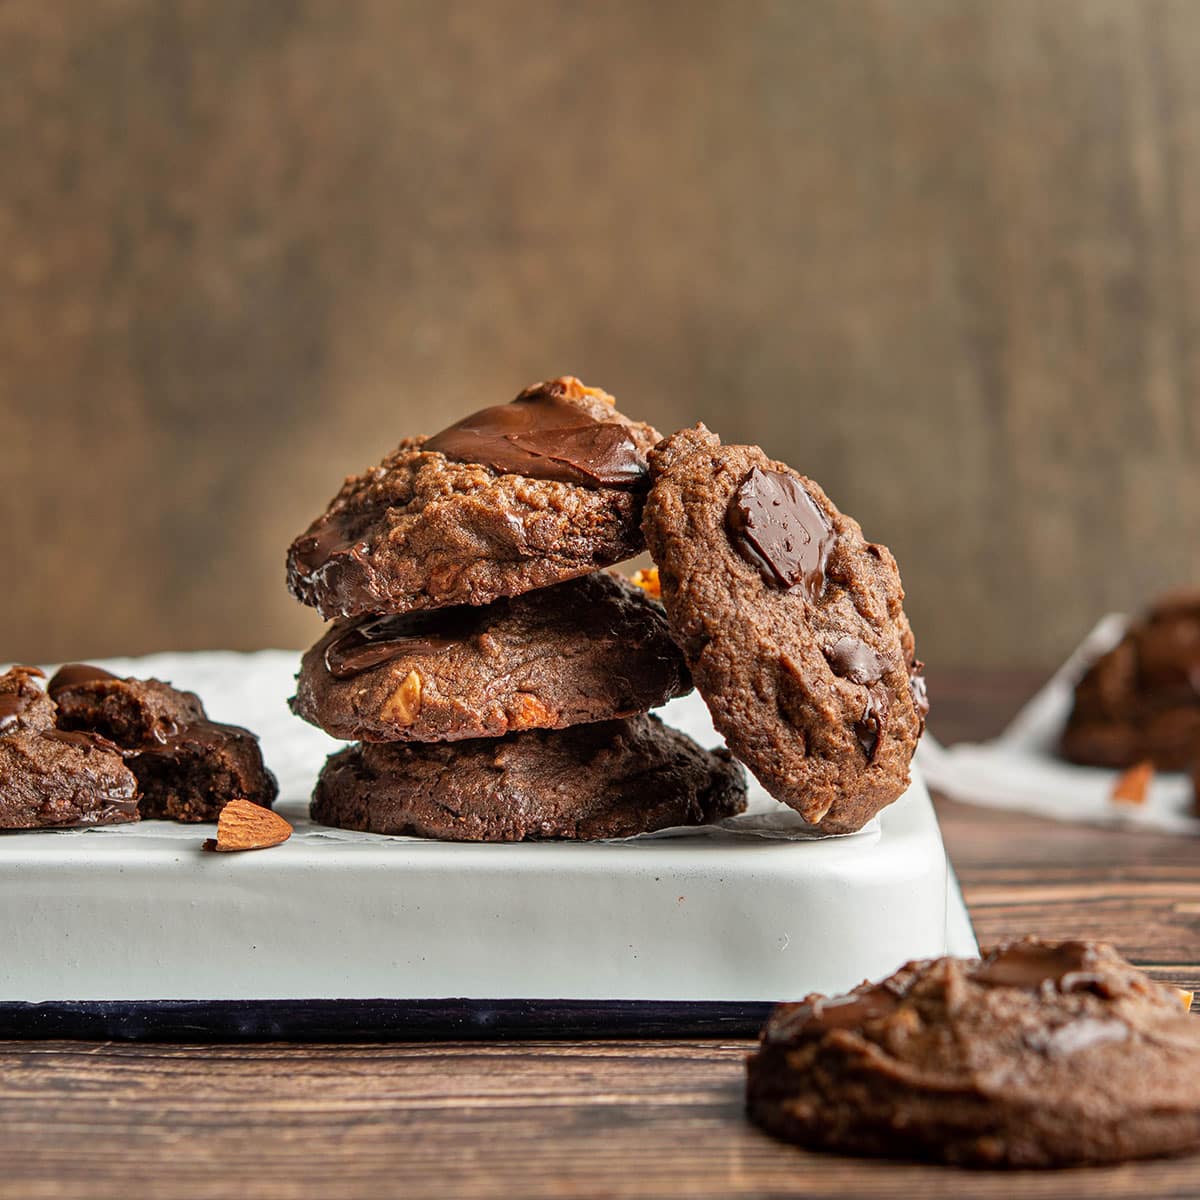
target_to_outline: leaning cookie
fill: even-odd
[[[0,829],[9,830],[104,825],[137,820],[137,780],[124,764],[119,748],[104,739],[90,734],[58,731],[55,704],[38,683],[43,673],[35,668],[15,667],[0,677]]]
[[[257,737],[246,728],[209,721],[199,697],[158,680],[122,679],[101,668],[85,664],[71,664],[60,669],[50,681],[47,691],[57,704],[57,723],[59,730],[88,732],[105,737],[121,749],[140,786],[139,810],[142,817],[191,822],[214,821],[226,803],[239,798],[270,808],[279,792],[274,775],[265,767]]]
[[[645,454],[660,437],[652,427],[631,421],[616,411],[611,397],[568,377],[532,386],[510,403],[479,411],[432,437],[407,438],[380,465],[361,476],[348,478],[326,511],[289,547],[288,584],[293,595],[328,618],[407,612],[453,605],[476,605],[558,583],[629,558],[643,549],[640,520],[647,479]]]
[[[895,561],[885,546],[865,542],[859,524],[839,511],[816,484],[752,446],[724,445],[702,425],[664,440],[649,456],[653,484],[645,506],[644,531],[659,574],[668,620],[718,729],[735,755],[749,767],[770,793],[826,832],[852,832],[903,793],[909,782],[909,766],[928,709]]]
[[[377,833],[476,842],[507,842],[527,840],[624,838],[669,827],[707,824],[735,815],[745,809],[745,775],[724,751],[710,752],[645,714],[628,720],[582,725],[559,731],[528,731],[501,739],[425,745],[379,744],[354,745],[330,757],[318,780],[311,808],[312,820],[328,825]]]
[[[910,964],[879,985],[864,985],[842,998],[814,997],[776,1009],[748,1066],[748,1107],[751,1118],[773,1134],[811,1148],[845,1153],[936,1160],[972,1167],[1048,1167],[1105,1163],[1189,1151],[1200,1147],[1200,1024],[1182,1009],[1178,992],[1159,986],[1104,945],[1082,942],[1044,943],[1031,939],[994,948],[982,961],[945,959]]]
[[[350,740],[431,742],[495,736],[532,728],[551,729],[635,715],[692,690],[687,668],[669,633],[663,611],[639,587],[610,573],[600,572],[493,604],[336,623],[302,660],[292,711],[336,737]]]

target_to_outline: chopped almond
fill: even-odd
[[[204,841],[203,849],[220,852],[228,852],[261,849],[281,844],[291,836],[293,828],[284,818],[269,809],[245,799],[235,799],[226,804],[219,815],[216,838]]]
[[[1148,761],[1136,764],[1121,774],[1114,785],[1110,796],[1114,803],[1136,806],[1143,805],[1146,801],[1149,788],[1155,773],[1153,764]]]
[[[662,595],[658,567],[638,570],[632,577],[632,582],[643,590],[653,599],[660,600]]]

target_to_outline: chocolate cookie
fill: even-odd
[[[15,667],[0,677],[0,830],[55,828],[121,823],[137,820],[137,780],[124,764],[119,749],[102,738],[88,734],[60,732],[55,726],[55,704],[36,681],[44,676],[37,668]]]
[[[808,1147],[845,1153],[936,1160],[972,1167],[1044,1167],[1103,1163],[1190,1151],[1200,1146],[1200,1023],[1183,1011],[1178,994],[1159,985],[1121,959],[1110,947],[1084,942],[1044,943],[1031,939],[997,947],[981,961],[947,959],[909,964],[883,983],[863,986],[841,998],[814,997],[776,1009],[748,1066],[748,1109],[752,1119],[775,1135]]]
[[[570,579],[629,558],[644,548],[639,526],[647,478],[644,455],[660,436],[650,426],[632,422],[616,411],[611,397],[570,377],[531,386],[511,403],[482,410],[433,436],[407,439],[375,469],[347,480],[324,514],[293,542],[288,554],[288,584],[292,594],[327,618],[399,613],[453,605],[478,605]]]
[[[645,506],[644,531],[658,571],[668,619],[720,733],[771,794],[796,809],[806,820],[828,832],[852,832],[903,793],[928,706],[909,624],[902,610],[903,591],[895,562],[887,548],[865,541],[858,523],[840,513],[815,483],[751,446],[726,445],[701,425],[664,440],[650,455],[652,487]]]
[[[318,780],[310,813],[316,822],[352,829],[460,841],[508,842],[525,840],[622,838],[673,826],[706,824],[741,812],[745,806],[745,775],[725,752],[710,753],[649,715],[625,720],[576,726],[562,731],[527,731],[500,739],[424,745],[370,744],[349,747],[330,757]]]
[[[275,777],[264,765],[257,737],[245,728],[209,721],[199,697],[158,680],[123,679],[93,665],[73,664],[61,668],[49,682],[48,693],[58,706],[57,723],[60,730],[90,731],[119,745],[140,786],[139,809],[142,817],[192,822],[213,821],[230,799],[242,798],[270,808],[278,793]]]
[[[1146,760],[1165,770],[1184,770],[1200,757],[1200,592],[1164,596],[1141,620],[1132,625],[1117,646],[1092,664],[1076,685],[1073,709],[1060,741],[1061,754],[1068,760],[1085,765],[1124,767]]]
[[[335,623],[302,660],[292,711],[336,737],[352,740],[433,742],[489,737],[532,728],[556,728],[635,715],[692,690],[687,668],[669,633],[662,609],[634,584],[604,571],[488,605]]]

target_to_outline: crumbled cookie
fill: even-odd
[[[611,397],[570,377],[531,386],[511,403],[480,411],[434,436],[407,439],[378,466],[360,476],[348,478],[326,512],[292,543],[288,557],[288,586],[295,597],[328,618],[401,613],[453,605],[477,605],[558,583],[629,558],[643,549],[640,520],[647,479],[644,455],[660,436],[650,426],[632,422],[616,411]]]
[[[257,737],[245,728],[209,721],[199,697],[158,680],[121,679],[102,669],[85,664],[71,664],[60,669],[49,683],[48,692],[58,705],[58,728],[96,733],[120,747],[141,788],[139,808],[142,817],[197,822],[215,820],[225,803],[239,797],[270,808],[279,792],[275,777],[264,765]]]
[[[54,702],[37,682],[44,675],[34,667],[14,667],[0,677],[0,830],[55,828],[121,823],[137,820],[137,780],[124,764],[119,748],[104,739],[90,734],[61,732],[55,727],[56,711]]]
[[[965,1166],[1018,1168],[1097,1164],[1190,1151],[1200,1147],[1200,1081],[1194,1068],[1200,1054],[1200,1025],[1182,1009],[1178,993],[1157,984],[1103,945],[1084,942],[1045,943],[1029,939],[994,948],[981,961],[950,959],[911,963],[879,985],[863,985],[842,998],[813,997],[775,1010],[748,1065],[748,1108],[751,1118],[771,1133],[806,1147],[844,1153],[936,1160]]]
[[[491,737],[532,728],[551,729],[635,715],[692,690],[687,668],[670,635],[662,609],[631,583],[603,571],[487,605],[335,623],[302,660],[292,711],[334,736],[351,740],[429,742]]]
[[[652,487],[645,506],[644,532],[656,563],[669,622],[719,731],[731,749],[773,794],[825,832],[853,832],[904,792],[928,705],[910,627],[902,609],[903,591],[895,561],[886,547],[864,541],[859,524],[837,510],[818,485],[752,446],[724,445],[702,425],[667,438],[650,455]]]
[[[668,827],[711,823],[745,809],[745,779],[740,767],[723,751],[709,752],[649,715],[626,720],[582,725],[559,731],[527,731],[500,739],[434,744],[366,744],[347,748],[330,757],[318,780],[310,812],[316,822],[350,829],[460,841],[502,841],[623,838]]]

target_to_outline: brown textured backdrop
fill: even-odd
[[[400,2],[393,0],[3,0],[0,4],[0,573],[0,658],[49,659],[174,647],[304,645],[318,625],[283,589],[283,548],[349,472],[369,464],[404,433],[431,429],[542,376],[573,371],[666,430],[701,418],[732,440],[754,440],[811,474],[899,556],[924,657],[940,663],[1050,663],[1104,610],[1199,574],[1194,538],[1200,507],[1200,340],[1200,4],[1190,0],[825,0],[648,3]]]

